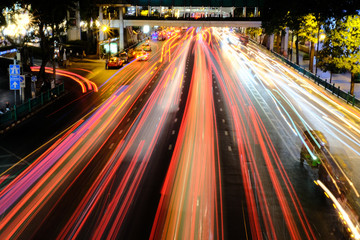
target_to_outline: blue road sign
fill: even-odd
[[[10,75],[10,90],[20,90],[20,76],[18,75]]]
[[[25,87],[25,75],[19,75],[20,79],[20,87]]]
[[[9,66],[10,70],[10,75],[20,75],[20,65],[14,65],[10,64]]]
[[[31,81],[34,82],[38,81],[37,80],[37,76],[35,75],[31,77]]]

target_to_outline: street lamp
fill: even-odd
[[[99,21],[98,23],[97,21],[96,24],[99,28],[99,34],[101,31],[104,35],[104,33],[108,34],[110,32],[110,28],[109,26],[104,24],[105,25],[100,25]],[[100,40],[98,43],[98,50],[99,56],[101,56],[100,49]],[[110,40],[109,42],[109,51],[110,49]]]
[[[110,28],[106,25],[102,25],[101,30],[102,32],[107,33],[109,29]]]

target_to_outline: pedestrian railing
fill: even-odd
[[[305,76],[313,80],[316,84],[321,85],[327,90],[331,92],[331,93],[344,100],[349,104],[358,108],[360,108],[360,100],[356,98],[355,99],[355,95],[352,95],[348,92],[344,92],[344,91],[340,89],[340,86],[336,87],[334,83],[332,84],[321,78],[312,73],[296,64],[287,59],[283,56],[273,51],[270,51],[288,65],[290,66]]]
[[[62,84],[58,85],[54,88],[45,92],[43,92],[38,96],[34,98],[30,99],[26,102],[20,105],[15,105],[11,110],[0,115],[0,126],[3,126],[15,122],[20,118],[26,115],[54,99],[64,92],[65,90],[63,82]]]

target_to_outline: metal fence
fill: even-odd
[[[333,84],[329,83],[325,80],[324,80],[305,69],[294,63],[290,61],[283,56],[273,51],[270,51],[274,54],[284,62],[305,76],[313,80],[316,84],[321,85],[327,90],[338,97],[343,99],[349,104],[358,108],[360,108],[360,100],[356,98],[348,92],[344,92],[344,91],[340,89],[340,86],[336,87],[334,83]]]
[[[30,99],[26,102],[20,105],[15,105],[12,110],[0,115],[0,126],[11,124],[11,123],[16,121],[20,118],[26,115],[40,107],[49,102],[53,99],[58,96],[65,91],[64,85],[63,83],[59,85],[58,85],[54,88],[45,92],[43,92],[38,96],[35,98]]]

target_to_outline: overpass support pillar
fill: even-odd
[[[234,13],[235,7],[232,7],[231,10],[231,17],[234,17]]]
[[[258,7],[255,7],[254,13],[254,17],[258,17]]]
[[[103,21],[103,10],[102,6],[99,6],[99,21],[101,25]],[[103,41],[104,39],[104,34],[100,29],[99,34],[99,41]]]
[[[148,5],[148,17],[150,17],[151,13],[151,7],[152,6]]]
[[[271,34],[268,39],[268,47],[270,51],[273,51],[274,45],[274,34]]]
[[[242,13],[243,17],[246,17],[246,7],[243,7],[243,15]]]
[[[119,7],[119,18],[120,22],[119,27],[119,49],[121,52],[124,48],[124,28],[123,11],[123,7]]]
[[[287,57],[288,51],[289,34],[289,28],[287,28],[285,29],[285,33],[282,37],[281,46],[281,51],[282,49],[281,53],[286,57]]]

